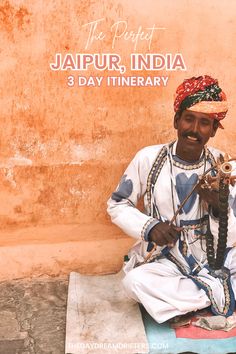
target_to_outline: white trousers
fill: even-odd
[[[203,308],[210,306],[211,302],[204,290],[200,289],[193,281],[182,274],[178,269],[174,263],[166,259],[161,259],[155,262],[143,265],[133,269],[127,274],[123,280],[123,284],[126,292],[129,297],[142,304],[150,315],[159,323],[163,322],[178,315],[182,315],[192,311],[196,311]],[[231,282],[234,293],[236,297],[236,249],[234,248],[229,252],[225,262],[225,266],[230,269],[231,275]],[[213,289],[218,302],[223,306],[224,298],[223,288],[221,283],[218,278],[208,281]]]

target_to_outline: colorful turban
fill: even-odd
[[[185,80],[177,89],[174,105],[174,112],[181,111],[188,109],[192,111],[204,113],[208,114],[210,117],[219,121],[225,118],[228,108],[225,94],[219,86],[217,80],[207,75],[204,76],[194,77]],[[219,127],[223,128],[221,124],[219,122]]]

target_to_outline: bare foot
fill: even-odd
[[[188,326],[191,324],[191,320],[194,315],[194,312],[189,312],[189,313],[182,315],[176,316],[168,321],[168,324],[169,322],[171,328],[187,327]]]

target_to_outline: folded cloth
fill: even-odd
[[[199,317],[199,318],[196,322],[192,322],[192,325],[203,328],[209,330],[218,330],[229,331],[234,328],[236,327],[236,316],[235,314],[231,316],[230,316],[227,318],[223,316],[217,316]]]

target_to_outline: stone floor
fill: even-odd
[[[64,344],[65,338],[66,307],[68,284],[68,277],[62,278],[40,278],[27,280],[5,281],[0,283],[0,354],[65,354]]]
[[[65,354],[65,339],[66,309],[68,287],[68,277],[53,278],[49,277],[47,278],[38,278],[9,281],[0,282],[0,354]],[[181,354],[193,354],[188,351]]]

